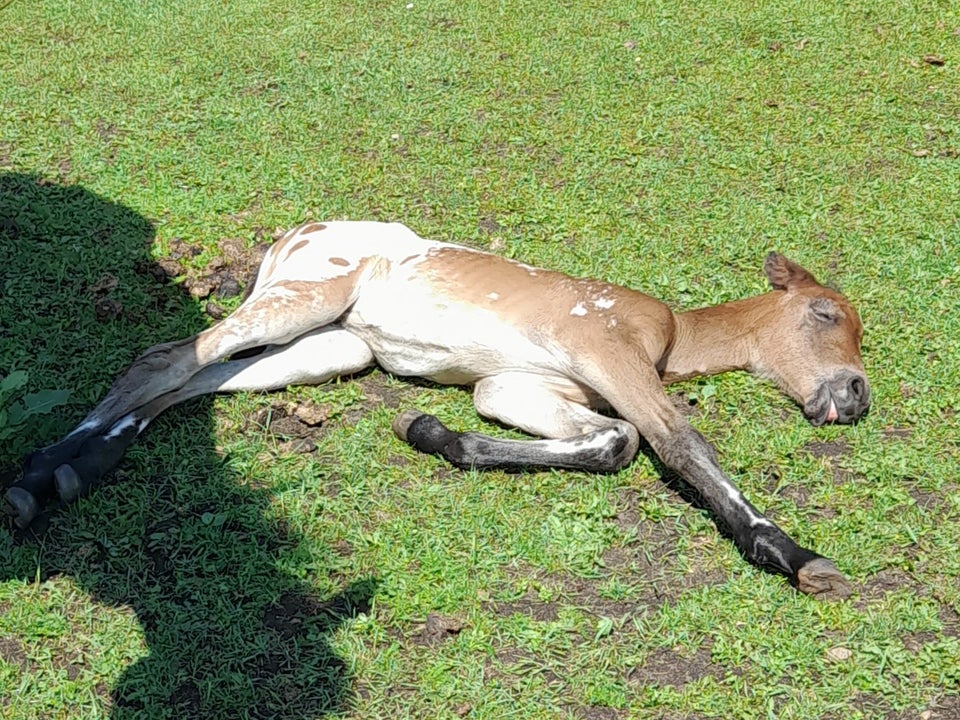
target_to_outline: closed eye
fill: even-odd
[[[843,316],[842,310],[833,302],[826,298],[817,298],[812,300],[809,306],[809,312],[813,319],[819,323],[827,325],[836,324]]]

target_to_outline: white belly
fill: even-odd
[[[343,326],[367,342],[382,368],[399,375],[423,377],[444,384],[469,384],[485,377],[508,371],[560,371],[564,361],[557,353],[535,341],[527,334],[505,322],[490,310],[455,302],[446,297],[430,296],[412,279],[406,287],[401,283],[370,283],[342,322]]]

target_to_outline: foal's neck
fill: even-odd
[[[772,292],[763,295],[690,311],[675,313],[675,331],[673,344],[660,363],[663,382],[667,384],[692,377],[713,375],[732,370],[751,370],[757,357],[758,343],[758,331],[768,320],[766,310],[770,306]]]

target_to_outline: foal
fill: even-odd
[[[720,468],[713,449],[670,403],[661,385],[686,378],[742,368],[769,379],[800,404],[810,423],[853,422],[867,411],[870,393],[859,351],[863,328],[855,309],[842,295],[819,284],[807,270],[773,252],[763,268],[774,290],[760,296],[681,314],[643,293],[596,280],[575,278],[455,245],[422,239],[404,225],[367,222],[307,223],[292,230],[269,248],[250,296],[231,316],[193,337],[149,348],[115,383],[104,400],[62,441],[30,455],[21,479],[6,492],[6,502],[18,525],[25,528],[54,493],[67,502],[84,493],[119,461],[126,448],[154,417],[171,405],[205,393],[280,389],[292,384],[319,383],[375,365],[395,375],[423,377],[442,384],[472,385],[477,412],[543,439],[509,440],[450,430],[432,416],[408,409],[392,423],[397,436],[425,453],[437,453],[459,468],[564,468],[613,473],[633,461],[642,435],[663,462],[697,491],[748,561],[787,576],[802,593],[844,595],[848,584],[832,562],[800,546],[749,503]]]

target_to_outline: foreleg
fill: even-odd
[[[827,597],[839,597],[849,594],[849,587],[843,576],[830,560],[800,546],[749,502],[720,467],[714,449],[678,412],[663,393],[659,378],[652,365],[638,363],[630,373],[631,382],[612,382],[599,368],[584,368],[584,379],[611,401],[620,414],[637,428],[663,462],[696,490],[722,526],[728,530],[736,546],[749,561],[766,569],[788,576],[798,589],[805,593]]]
[[[808,594],[830,596],[844,596],[850,592],[847,582],[832,562],[816,553],[800,546],[782,530],[753,506],[720,468],[714,448],[694,429],[688,426],[653,439],[651,445],[662,461],[695,489],[729,532],[736,545],[748,560],[759,566],[788,576],[800,591]]]
[[[600,415],[582,404],[588,399],[578,387],[560,378],[550,379],[528,373],[506,373],[481,380],[475,385],[474,402],[480,414],[546,439],[538,440],[509,440],[471,432],[463,433],[448,429],[434,416],[411,410],[399,415],[393,425],[396,434],[422,452],[440,455],[457,467],[484,469],[559,468],[598,472],[613,472],[628,464],[637,452],[639,438],[636,430],[625,421]]]

